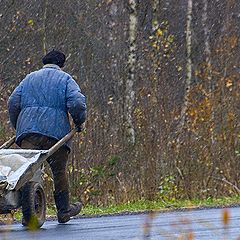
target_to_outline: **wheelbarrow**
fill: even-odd
[[[21,207],[23,216],[22,223],[25,226],[29,226],[33,224],[35,228],[39,228],[44,224],[46,217],[46,200],[43,185],[43,172],[42,167],[44,162],[61,147],[74,136],[77,130],[75,128],[48,150],[13,149],[9,149],[15,141],[15,138],[12,138],[0,147],[0,214],[6,214],[11,213]]]

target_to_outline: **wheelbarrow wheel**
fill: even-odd
[[[40,183],[34,182],[28,182],[24,187],[22,193],[22,213],[23,215],[22,224],[27,227],[31,229],[35,229],[39,228],[44,224],[46,217],[46,200],[45,196],[44,191]]]

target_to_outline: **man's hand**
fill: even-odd
[[[77,125],[75,126],[77,130],[77,132],[81,132],[84,131],[85,127],[85,124],[84,123],[80,125]]]
[[[77,132],[81,132],[82,130],[82,126],[80,125],[76,125],[75,128],[76,128]]]

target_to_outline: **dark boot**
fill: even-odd
[[[65,223],[69,221],[71,217],[76,215],[79,214],[82,208],[82,204],[79,202],[70,205],[69,202],[69,193],[66,191],[65,191],[58,193],[54,193],[54,195],[57,211],[58,222],[61,223]]]

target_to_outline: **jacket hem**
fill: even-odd
[[[33,131],[29,132],[24,132],[20,134],[20,135],[16,137],[16,139],[15,143],[20,147],[21,147],[21,143],[24,138],[29,134],[39,134],[45,136],[49,138],[51,138],[57,141],[59,141],[61,138],[60,139],[54,136],[41,133],[41,132],[36,131]],[[63,145],[63,146],[67,147],[70,152],[71,150],[71,140],[67,142]]]

